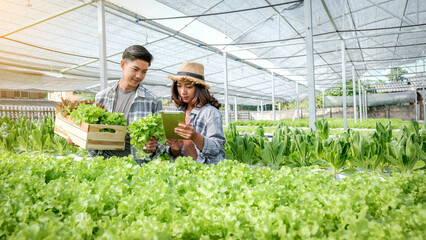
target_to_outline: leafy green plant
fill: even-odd
[[[386,146],[391,140],[393,134],[392,129],[391,122],[388,122],[384,125],[378,121],[376,124],[376,130],[369,135],[368,135],[371,140],[369,140],[370,144],[369,148],[370,152],[369,154],[373,157],[372,161],[370,165],[366,165],[365,167],[369,167],[373,166],[373,170],[377,169],[383,172],[387,166],[387,162],[385,158],[384,159]],[[360,165],[360,163],[357,164]]]
[[[236,160],[240,162],[252,165],[256,164],[259,160],[259,158],[256,153],[256,145],[251,136],[250,136],[246,134],[241,136],[237,136],[235,140],[233,141],[227,141],[228,149],[226,157],[227,159],[231,159]]]
[[[228,143],[228,141],[232,142],[235,142],[237,137],[239,136],[239,132],[238,132],[235,124],[231,123],[230,123],[228,127],[228,128],[225,129],[224,133]]]
[[[265,137],[265,132],[263,126],[259,126],[256,130],[256,131],[255,135],[261,137],[261,138]]]
[[[408,126],[410,127],[403,126],[397,139],[392,141],[386,145],[386,150],[385,159],[391,163],[395,167],[400,170],[405,172],[410,171],[421,168],[425,167],[426,153],[422,149],[423,139],[421,135],[419,135],[419,126],[417,122]]]
[[[294,136],[293,131],[288,128],[290,127],[283,125],[278,125],[275,131],[273,136],[277,139],[277,141],[284,143],[284,150],[283,154],[287,156],[293,152],[293,149],[294,147],[292,143],[292,139]]]
[[[97,104],[91,104],[79,103],[77,108],[74,110],[72,110],[70,115],[72,120],[74,120],[75,124],[79,125],[81,122],[85,122],[91,124],[117,125],[125,126],[127,123],[126,118],[119,112],[109,112]],[[116,132],[112,129],[107,128],[99,130],[101,132]]]
[[[419,161],[421,156],[424,160],[426,156],[424,153],[420,153],[419,145],[412,140],[412,136],[407,139],[403,139],[406,141],[402,142],[393,141],[387,145],[387,153],[384,157],[390,162],[398,169],[405,172],[425,167],[425,163],[423,161]]]
[[[134,121],[128,126],[128,131],[130,134],[131,143],[134,148],[138,150],[137,157],[143,159],[148,158],[149,154],[145,152],[146,148],[145,144],[153,137],[157,139],[161,143],[165,144],[165,135],[162,124],[162,121],[160,117],[151,113],[148,116]]]
[[[292,166],[301,167],[305,166],[309,166],[313,163],[310,162],[311,152],[313,147],[310,143],[314,141],[312,139],[313,137],[311,132],[307,134],[299,129],[295,129],[292,141],[294,144],[293,153],[289,155],[289,159],[291,163]]]
[[[49,142],[48,147],[51,151],[52,152],[59,155],[65,155],[73,151],[71,150],[72,146],[67,143],[66,139],[60,136],[55,134],[54,136],[53,134],[53,139]]]
[[[0,239],[294,239],[423,239],[425,218],[424,211],[426,173],[422,170],[403,173],[395,172],[384,182],[376,172],[357,173],[337,183],[330,172],[313,171],[309,168],[292,169],[282,168],[278,171],[268,168],[253,168],[235,161],[225,160],[216,165],[198,164],[189,158],[179,158],[173,163],[165,161],[153,161],[140,168],[131,157],[102,159],[102,157],[86,158],[77,161],[72,157],[56,158],[40,153],[18,154],[0,152]]]
[[[380,124],[382,123],[377,122],[376,125],[376,130],[373,134],[372,136],[375,141],[382,146],[385,147],[387,143],[391,141],[392,135],[392,130],[391,123],[389,122],[385,125]]]
[[[349,143],[340,139],[333,139],[327,147],[324,147],[324,160],[330,163],[330,167],[332,168],[334,176],[336,177],[336,174],[342,172],[343,168],[347,166],[347,162],[349,150],[350,149],[349,144]]]
[[[330,129],[330,128],[326,119],[322,118],[315,122],[316,129],[317,129],[316,131],[321,139],[328,139],[330,134],[329,135]]]
[[[255,134],[254,134],[252,139],[253,139],[256,145],[257,145],[259,150],[264,149],[265,147],[265,141],[269,140],[268,139],[268,137],[265,137],[265,135],[264,130],[262,126],[259,126],[256,130]],[[259,153],[260,155],[260,152]]]
[[[272,168],[277,169],[282,165],[284,161],[283,162],[282,156],[284,156],[284,143],[280,143],[280,139],[275,133],[270,142],[265,135],[265,131],[262,125],[259,125],[256,129],[254,134],[252,138],[256,145],[256,155],[259,156],[260,161],[259,162],[266,166],[268,166]],[[281,126],[278,126],[277,131],[279,130]]]
[[[350,155],[348,159],[352,165],[356,168],[360,168],[364,170],[368,170],[369,169],[374,171],[379,168],[379,166],[383,163],[384,153],[383,151],[377,151],[378,146],[380,147],[372,138],[366,137],[355,131],[348,130],[348,134],[343,135],[344,139],[350,143]]]
[[[287,158],[287,157],[284,153],[286,147],[284,142],[280,142],[278,138],[274,136],[273,136],[271,141],[267,140],[264,140],[264,148],[260,150],[260,152],[261,162],[265,165],[270,167],[274,169],[279,169],[285,162]]]
[[[17,133],[16,129],[12,128],[10,128],[10,126],[7,122],[3,122],[3,123],[0,127],[0,149],[10,152],[14,151],[16,147],[16,143]]]
[[[16,140],[18,144],[18,149],[24,151],[29,151],[31,148],[30,136],[31,130],[30,132],[21,130],[20,133],[18,133]]]
[[[419,131],[419,136],[421,144],[421,150],[424,152],[426,152],[426,124],[423,124],[422,128]],[[423,161],[426,161],[426,159],[423,159]]]
[[[15,121],[11,121],[8,117],[0,118],[1,125],[0,128],[0,149],[9,152],[45,152],[54,153],[62,155],[69,153],[74,153],[78,148],[68,145],[65,139],[61,138],[54,134],[54,122],[53,117],[49,116],[42,119],[34,119],[30,120],[21,116]],[[87,154],[84,149],[81,154]],[[62,144],[62,148],[58,147]]]
[[[101,117],[100,124],[113,125],[119,125],[123,126],[127,125],[127,122],[125,117],[119,112],[107,112]]]
[[[73,101],[69,99],[67,99],[61,98],[61,102],[57,103],[55,107],[56,109],[56,113],[58,113],[62,115],[63,116],[67,116],[71,114],[71,112],[75,110],[79,105],[79,104],[83,104],[90,105],[94,104],[94,100],[77,100]],[[103,105],[99,104],[95,104],[98,106],[102,108],[104,108]]]
[[[51,135],[48,132],[48,127],[41,122],[37,122],[37,123],[34,128],[31,132],[31,134],[29,137],[29,141],[31,145],[32,150],[38,151],[40,152],[44,152],[49,149],[48,147],[50,143],[51,139]]]
[[[281,123],[287,126],[292,127],[309,127],[309,118],[302,118],[302,119],[294,121],[291,119],[282,119],[278,121],[265,120],[235,121],[231,123],[240,126],[255,126],[272,127],[276,126]],[[359,120],[356,124],[353,118],[348,118],[347,120],[348,128],[375,129],[376,125],[378,122],[384,125],[391,121],[392,129],[400,129],[402,125],[408,125],[412,122],[399,119],[388,119],[384,118],[376,119],[364,119],[361,123]],[[343,118],[324,118],[327,122],[330,128],[343,128]]]
[[[79,125],[81,122],[85,122],[89,124],[100,124],[101,120],[106,113],[105,109],[103,109],[93,104],[86,104],[82,103],[78,105],[77,109],[73,110],[70,115],[72,120],[74,120],[75,124]]]

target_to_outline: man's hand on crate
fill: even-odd
[[[79,147],[78,145],[73,142],[69,136],[68,136],[66,140],[67,140],[67,142],[69,145]]]

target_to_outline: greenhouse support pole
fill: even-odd
[[[356,104],[357,106],[356,99],[356,87],[355,72],[355,68],[356,67],[352,66],[352,71],[353,93],[353,103],[354,115],[353,113],[354,118],[354,122],[356,125],[357,121],[357,113]]]
[[[228,126],[229,124],[229,111],[228,94],[228,77],[227,60],[227,53],[225,52],[223,53],[224,61],[224,85],[225,109],[225,125]]]
[[[263,100],[261,100],[261,106],[260,104],[261,114],[261,119],[264,120],[263,107]]]
[[[359,100],[359,107],[360,121],[361,123],[363,119],[362,108],[362,98],[361,83],[361,78],[358,78],[358,84]]]
[[[422,94],[423,99],[422,97],[423,103],[423,124],[426,125],[426,107],[425,94],[426,96],[425,90],[425,86],[423,82],[423,96]]]
[[[309,122],[309,127],[314,130],[316,130],[315,124],[316,120],[316,115],[315,92],[315,82],[314,69],[313,46],[313,41],[312,18],[312,0],[304,0],[304,17],[306,37],[306,44],[307,66],[307,76],[308,88]]]
[[[105,4],[104,0],[99,0],[98,3],[98,29],[99,51],[99,56],[100,78],[100,84],[101,90],[107,88],[107,71],[106,50],[106,40],[105,19]]]
[[[297,112],[296,116],[297,114],[297,119],[300,120],[300,116],[299,103],[299,86],[297,82],[296,83],[296,93],[297,97],[296,101],[297,105],[296,114]]]
[[[364,87],[364,119],[367,119],[368,118],[367,111],[367,104],[368,106],[367,99],[367,91]]]
[[[235,121],[238,121],[238,117],[237,102],[237,98],[238,97],[234,96],[234,103],[235,117]]]
[[[278,120],[281,120],[282,119],[281,104],[283,102],[279,102],[278,105],[278,112],[279,110]]]
[[[422,117],[424,117],[423,120],[424,125],[426,125],[426,108],[425,93],[426,95],[425,91],[424,82],[423,84],[423,93],[422,98],[423,102],[422,100],[423,104],[423,112],[424,116]]]
[[[425,84],[423,79],[422,84],[422,92],[421,96],[422,98],[423,114],[423,124],[426,125],[426,111],[425,106],[426,108],[425,96],[426,98],[425,93]]]
[[[271,74],[272,76],[272,116],[273,114],[272,119],[274,121],[276,121],[276,117],[275,104],[275,85],[274,74],[273,70]]]
[[[417,96],[417,92],[418,91],[414,90],[415,98],[415,109],[416,119],[415,117],[417,123],[418,120],[418,105]]]
[[[345,45],[344,40],[341,40],[341,49],[342,73],[342,94],[343,112],[343,127],[346,132],[347,129],[347,111],[346,92],[346,73],[345,54]]]
[[[323,107],[323,118],[325,118],[325,91],[322,91],[322,95]]]
[[[360,119],[364,120],[365,118],[365,114],[364,109],[365,111],[364,107],[365,109],[364,94],[364,89],[362,86],[361,90],[362,102],[361,104],[362,108],[361,114],[362,112],[362,118]]]

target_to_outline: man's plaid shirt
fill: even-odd
[[[149,90],[142,86],[140,83],[137,89],[134,100],[130,109],[129,114],[127,117],[127,125],[131,124],[134,120],[145,117],[151,113],[156,113],[162,110],[162,103],[160,98],[156,96]],[[112,112],[114,108],[115,99],[118,86],[118,82],[112,86],[97,93],[95,97],[95,102],[104,105],[107,110]]]
[[[151,113],[157,113],[162,110],[162,104],[161,99],[140,84],[139,84],[135,95],[134,100],[130,108],[129,113],[127,117],[127,125],[131,124],[133,121],[147,116]],[[116,97],[117,94],[118,82],[112,86],[105,89],[97,93],[95,97],[95,102],[104,105],[105,109],[111,112],[113,111]],[[122,156],[125,151],[107,151],[97,150],[95,151],[89,151],[90,155],[102,155],[106,157],[115,156],[113,155]],[[139,163],[149,161],[151,160],[163,152],[165,148],[165,146],[159,143],[156,153],[149,158],[144,161],[139,159],[134,159]],[[137,150],[132,147],[131,146],[129,150],[130,142],[129,134],[127,134],[126,139],[126,150],[131,152],[134,157]]]

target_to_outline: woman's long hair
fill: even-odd
[[[213,97],[213,96],[205,86],[200,84],[193,84],[196,88],[195,96],[191,103],[190,104],[198,108],[200,108],[207,104],[210,104],[218,109],[219,109],[221,105],[216,98]],[[173,81],[172,88],[172,99],[175,103],[177,107],[181,107],[182,106],[187,107],[187,103],[183,102],[178,92],[177,87],[177,81]]]

